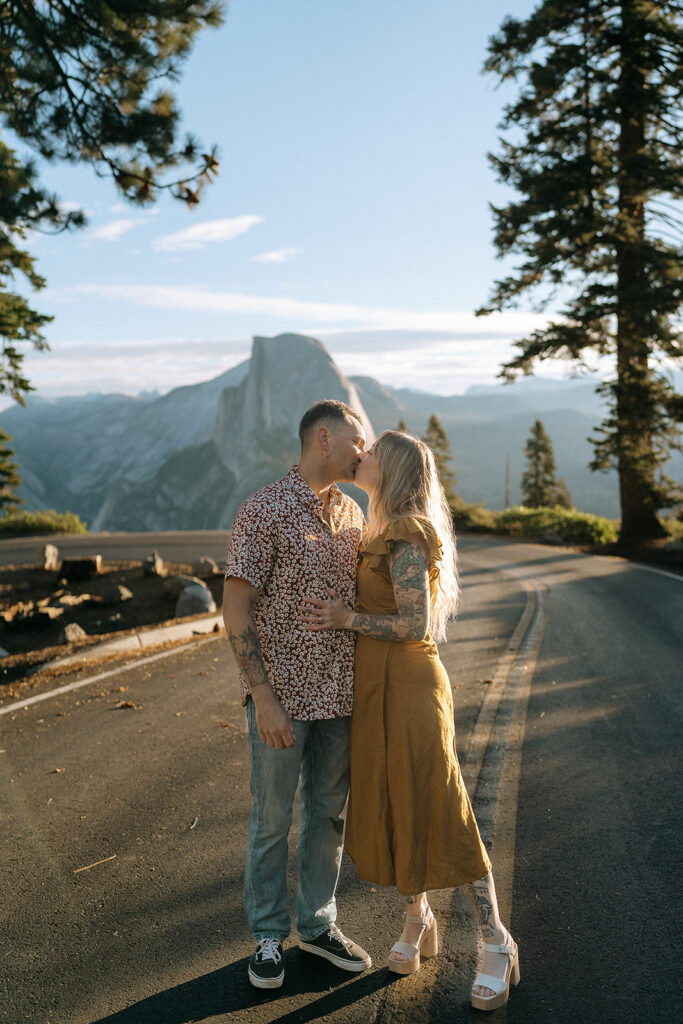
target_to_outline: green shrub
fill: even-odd
[[[661,517],[662,525],[666,531],[669,538],[673,540],[683,540],[683,520],[676,518],[673,516]]]
[[[11,511],[0,517],[0,534],[10,534],[37,535],[54,533],[87,534],[87,524],[83,523],[77,515],[68,511],[61,513],[49,509],[32,512],[19,510]]]
[[[560,506],[533,508],[515,506],[514,508],[495,513],[497,531],[508,535],[542,539],[545,532],[553,529],[566,543],[584,545],[606,545],[616,542],[618,533],[616,522],[602,517],[572,509],[566,509]]]

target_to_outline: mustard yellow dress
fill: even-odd
[[[481,839],[457,759],[451,687],[435,644],[429,636],[424,641],[389,641],[358,635],[356,651],[354,702],[351,730],[351,786],[345,844],[361,879],[383,886],[395,886],[406,896],[432,889],[453,887],[485,877],[492,867]],[[432,596],[439,569],[440,544],[434,532],[409,516],[393,522],[383,534],[369,542],[362,552],[358,574],[357,611],[380,615],[397,614],[388,560],[393,543],[420,532],[428,544]]]

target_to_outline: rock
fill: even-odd
[[[35,568],[40,570],[57,571],[59,567],[59,552],[57,547],[48,543],[37,548],[35,559]]]
[[[565,545],[565,540],[552,528],[544,531],[541,538],[542,541],[547,544],[560,545]]]
[[[165,575],[164,562],[156,549],[151,554],[146,557],[143,563],[143,573],[147,576],[161,576]]]
[[[192,565],[192,572],[196,577],[207,578],[213,577],[221,574],[217,564],[214,559],[207,556],[203,556]]]
[[[93,556],[63,560],[61,568],[61,575],[68,582],[75,582],[85,580],[102,573],[102,556],[98,554]]]
[[[88,635],[85,630],[76,622],[67,624],[59,635],[58,643],[64,644],[84,638]]]
[[[51,622],[61,618],[64,613],[64,609],[61,607],[46,606],[38,608],[35,614],[36,619],[40,622]]]
[[[193,583],[182,590],[176,604],[175,613],[176,618],[203,613],[216,613],[216,606],[210,591],[202,584]]]
[[[108,607],[112,607],[124,602],[133,598],[133,592],[125,586],[120,584],[109,587],[104,593],[102,599],[102,603]]]
[[[164,588],[169,595],[177,598],[186,587],[194,585],[205,588],[205,584],[198,578],[194,576],[188,576],[181,574],[167,577],[164,582]]]

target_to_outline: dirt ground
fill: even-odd
[[[38,666],[55,659],[144,628],[178,621],[174,616],[176,599],[163,585],[167,577],[179,574],[192,575],[190,564],[165,562],[165,577],[144,575],[141,562],[102,562],[102,573],[80,582],[64,583],[60,572],[40,570],[24,566],[8,566],[0,568],[0,644],[10,655],[0,660],[0,697],[8,685],[19,681]],[[6,621],[17,607],[26,609],[50,598],[57,598],[65,594],[78,598],[88,596],[82,602],[65,607],[61,615],[53,620],[33,617],[23,622]],[[102,598],[109,589],[118,584],[128,587],[134,597],[112,606],[106,606]],[[59,639],[65,625],[76,621],[85,631],[86,637],[70,643],[60,643]],[[218,609],[222,599],[223,578],[220,574],[203,580],[211,591]]]

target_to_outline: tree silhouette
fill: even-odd
[[[432,414],[429,419],[425,435],[422,439],[430,448],[434,456],[439,476],[449,503],[453,503],[456,498],[455,491],[456,477],[454,472],[450,469],[449,463],[453,460],[448,437],[436,415]]]
[[[133,3],[74,0],[37,4],[28,0],[5,0],[0,7],[0,122],[24,145],[46,160],[90,164],[98,176],[110,176],[125,198],[137,204],[150,204],[164,189],[189,206],[197,204],[202,187],[215,175],[218,164],[215,150],[204,151],[192,136],[178,143],[179,113],[173,94],[160,83],[176,81],[196,34],[202,27],[220,25],[222,4],[216,0],[139,0]],[[53,233],[84,226],[84,212],[67,210],[39,183],[36,163],[0,137],[0,389],[20,403],[32,388],[22,371],[23,353],[19,346],[27,343],[46,350],[42,329],[52,318],[33,309],[26,300],[8,288],[18,272],[37,290],[46,284],[35,268],[35,258],[22,246],[26,237],[37,231]]]
[[[536,419],[525,447],[527,466],[522,478],[522,501],[524,505],[533,508],[552,506],[558,503],[571,508],[571,499],[565,483],[556,479],[556,465],[551,441],[541,421]]]
[[[0,430],[0,514],[5,513],[12,507],[22,503],[20,498],[14,493],[14,489],[19,486],[21,482],[15,459],[15,453],[8,443],[12,440],[12,436]]]
[[[500,255],[521,254],[522,259],[514,273],[497,282],[482,314],[512,306],[529,290],[539,296],[539,309],[557,300],[565,307],[548,325],[517,342],[518,354],[503,366],[504,377],[531,372],[538,361],[560,357],[586,367],[594,357],[611,357],[615,375],[598,389],[608,397],[609,411],[593,440],[595,454],[591,469],[618,468],[623,540],[662,535],[657,511],[680,499],[680,492],[662,471],[673,447],[681,447],[677,425],[683,418],[683,400],[656,366],[661,357],[681,359],[683,350],[675,319],[682,297],[680,223],[667,199],[681,196],[683,68],[683,28],[675,4],[650,0],[543,0],[526,20],[508,17],[490,43],[485,69],[503,80],[521,79],[520,96],[506,107],[501,127],[514,132],[491,159],[501,181],[515,188],[522,198],[494,209],[495,243]]]

